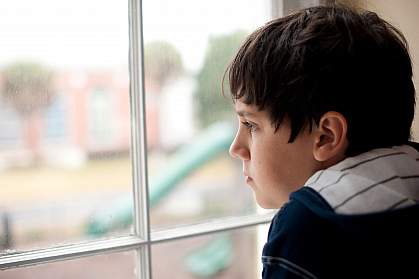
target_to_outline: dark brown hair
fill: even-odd
[[[256,105],[259,109],[268,111],[276,130],[286,117],[290,121],[291,131],[289,142],[293,142],[303,128],[318,124],[322,115],[328,111],[339,111],[348,121],[348,137],[349,144],[346,154],[352,156],[376,148],[404,144],[410,139],[415,103],[415,91],[412,79],[412,69],[407,43],[401,32],[372,12],[366,11],[358,12],[346,7],[332,6],[321,6],[305,9],[291,15],[271,21],[251,34],[244,42],[228,69],[228,75],[233,101],[240,99],[243,103]]]

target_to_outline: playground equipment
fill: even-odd
[[[193,172],[205,164],[213,159],[218,155],[227,151],[234,137],[234,131],[232,125],[225,123],[218,123],[211,126],[197,137],[192,143],[180,149],[171,159],[166,168],[161,171],[158,176],[149,178],[149,203],[150,207],[157,205],[161,200],[172,192],[180,182]],[[185,265],[189,271],[199,277],[208,278],[225,268],[231,263],[232,257],[232,244],[229,234],[224,234],[216,238],[205,247],[190,254],[186,259]],[[111,231],[117,230],[128,227],[132,224],[133,216],[133,200],[131,196],[127,196],[118,200],[105,211],[99,212],[92,216],[87,224],[86,233],[92,236],[99,236]]]

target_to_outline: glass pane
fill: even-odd
[[[234,115],[227,85],[225,89],[226,98],[221,95],[221,86],[224,70],[247,34],[268,20],[269,16],[269,1],[194,1],[184,0],[176,1],[154,0],[144,0],[145,81],[147,122],[151,217],[152,229],[176,225],[192,223],[219,217],[254,213],[256,209],[251,190],[243,182],[240,163],[228,157],[228,148],[233,138],[236,119]]]
[[[31,279],[35,278],[50,279],[89,279],[93,278],[108,279],[133,279],[138,278],[136,275],[136,262],[135,252],[126,252],[122,253],[116,253],[89,257],[59,262],[45,264],[34,266],[8,270],[0,272],[0,279]]]
[[[108,209],[108,204],[129,205],[131,193],[130,131],[128,59],[128,2],[88,0],[61,1],[47,0],[32,1],[26,0],[0,1],[0,34],[2,38],[0,63],[0,249],[27,249],[112,234],[130,234],[130,218],[124,219]]]
[[[249,279],[260,278],[261,267],[260,267],[262,247],[258,240],[258,227],[244,229],[204,236],[196,237],[154,245],[152,248],[152,258],[153,278],[190,279],[206,278],[219,279]],[[166,266],[171,268],[162,268],[162,262]]]

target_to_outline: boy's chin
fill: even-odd
[[[259,197],[255,194],[256,202],[258,205],[264,209],[277,209],[281,207],[280,205],[276,205],[271,203],[273,202],[269,202]]]
[[[285,205],[285,201],[283,202],[273,203],[264,199],[260,197],[259,198],[257,194],[255,194],[255,198],[257,203],[261,208],[266,209],[277,209],[281,208],[284,203]]]

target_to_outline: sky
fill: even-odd
[[[74,0],[70,1],[54,0],[16,0],[12,1],[0,1],[0,33],[1,37],[0,52],[0,67],[17,60],[28,60],[37,61],[59,69],[74,68],[127,67],[128,51],[128,1],[112,0],[105,1],[93,0]],[[238,29],[251,31],[266,22],[269,18],[270,11],[268,6],[269,0],[213,0],[209,1],[181,0],[174,1],[166,0],[143,0],[143,8],[144,38],[145,42],[156,40],[165,40],[171,42],[180,52],[186,68],[192,71],[198,70],[202,64],[209,35],[226,34]]]

